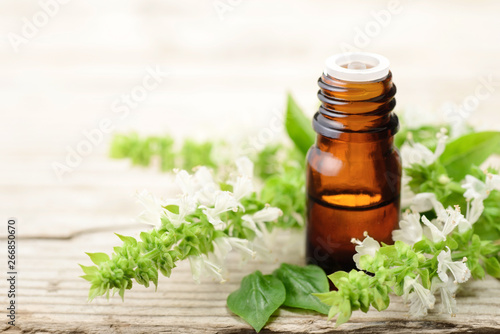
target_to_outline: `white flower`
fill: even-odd
[[[462,223],[459,227],[460,232],[464,232],[469,229],[470,229],[473,224],[478,221],[484,210],[484,205],[483,201],[487,198],[492,190],[500,190],[500,175],[495,175],[490,173],[486,173],[486,181],[484,182],[470,175],[466,175],[465,182],[462,186],[462,188],[466,189],[464,196],[467,200],[467,206],[466,219],[469,224]]]
[[[439,291],[441,296],[441,307],[443,311],[449,314],[453,317],[456,315],[457,309],[457,305],[455,297],[455,293],[458,288],[458,284],[456,284],[450,279],[445,283],[438,278],[434,276],[431,283],[431,292],[434,294]]]
[[[414,196],[412,203],[410,207],[412,211],[419,212],[425,212],[434,209],[438,213],[444,209],[443,205],[437,200],[435,193],[425,192],[427,193],[420,193]]]
[[[436,136],[438,140],[435,151],[433,152],[423,145],[419,143],[414,143],[411,135],[407,136],[409,137],[406,143],[403,144],[401,148],[401,154],[404,167],[410,167],[415,164],[426,166],[430,165],[435,162],[438,157],[444,152],[446,141],[448,137],[446,135],[446,129],[443,128]]]
[[[249,256],[255,259],[256,253],[254,250],[249,247],[250,241],[246,239],[242,239],[233,237],[228,237],[230,238],[227,238],[230,244],[234,249],[238,251],[244,255]]]
[[[221,236],[223,237],[218,237],[213,240],[213,252],[210,252],[207,257],[206,255],[191,257],[189,258],[191,263],[191,268],[195,281],[199,282],[199,280],[204,271],[208,271],[209,274],[221,281],[221,283],[225,282],[224,275],[226,273],[225,266],[227,255],[233,250],[238,251],[242,257],[243,262],[251,258],[255,258],[257,253],[254,249],[255,245],[247,239],[242,239],[233,237]],[[266,248],[266,253],[270,253],[269,252]]]
[[[244,222],[243,225],[253,230],[258,238],[262,240],[266,248],[270,249],[274,241],[271,233],[268,231],[265,223],[277,220],[283,213],[280,209],[273,207],[268,206],[263,209],[257,212],[252,215],[245,215],[241,218]]]
[[[143,205],[145,209],[140,213],[137,219],[141,223],[157,226],[155,227],[161,227],[161,218],[165,216],[165,210],[162,205],[161,201],[144,189],[142,192],[136,195],[137,201]]]
[[[254,230],[257,235],[260,236],[267,231],[266,225],[263,223],[277,220],[283,213],[279,208],[277,208],[268,206],[263,209],[257,212],[252,215],[245,215],[241,218],[244,220],[244,225],[253,230]]]
[[[188,257],[190,264],[193,279],[199,284],[201,276],[205,271],[214,277],[222,283],[226,281],[223,277],[222,272],[223,272],[222,268],[211,262],[205,254],[199,255],[192,255]]]
[[[465,182],[462,186],[462,188],[466,189],[464,196],[467,200],[474,199],[486,199],[489,195],[492,190],[500,190],[500,175],[495,175],[487,172],[485,183],[475,177],[470,175],[466,175]]]
[[[407,142],[402,145],[401,150],[402,159],[404,167],[409,167],[414,164],[417,164],[426,166],[432,164],[435,160],[434,153],[422,144],[418,143],[409,143]]]
[[[409,187],[409,182],[412,178],[408,176],[404,170],[403,171],[401,185],[401,208],[405,208],[409,207],[412,203],[415,196],[416,196],[411,189],[410,185]]]
[[[253,168],[254,166],[250,159],[246,157],[241,157],[236,160],[237,170],[238,168],[238,174],[235,180],[227,182],[233,186],[233,193],[235,197],[238,201],[254,192],[253,175]]]
[[[436,134],[437,142],[436,147],[434,153],[434,161],[442,155],[445,150],[446,146],[446,143],[448,139],[447,132],[449,131],[445,128],[441,128],[439,133]]]
[[[259,225],[258,227],[255,221],[254,221],[250,215],[243,215],[241,219],[243,220],[243,224],[242,225],[254,231],[255,233],[258,238],[262,238],[264,235],[264,231],[268,232],[265,230],[267,229],[262,229]]]
[[[459,225],[459,230],[460,232],[464,232],[469,229],[472,225],[473,224],[478,221],[484,210],[484,206],[483,199],[480,198],[476,198],[471,201],[468,201],[467,204],[466,220],[469,222],[469,225]]]
[[[254,187],[253,182],[251,178],[247,176],[238,176],[235,182],[229,182],[233,187],[233,193],[236,200],[238,201],[254,192]]]
[[[196,167],[196,171],[194,175],[194,178],[200,187],[202,187],[208,184],[212,184],[215,183],[212,174],[208,168],[204,166]]]
[[[359,264],[359,263],[361,256],[366,255],[375,256],[376,252],[380,249],[380,245],[377,241],[370,237],[369,237],[367,233],[365,231],[365,238],[362,242],[359,240],[354,238],[350,241],[358,246],[354,247],[357,253],[353,256],[353,260],[354,260],[358,269],[362,269]]]
[[[190,175],[187,171],[183,170],[177,171],[175,182],[181,190],[183,194],[193,197],[201,204],[207,206],[212,206],[215,201],[215,197],[220,191],[219,185],[215,182],[209,169],[203,166],[202,167],[198,167],[194,175]]]
[[[487,173],[486,181],[486,185],[489,190],[500,190],[500,175],[496,174]]]
[[[399,223],[400,229],[392,232],[392,237],[394,241],[403,241],[409,245],[413,245],[418,241],[422,240],[423,230],[420,221],[420,213],[414,213],[404,212],[403,215],[403,219]]]
[[[271,232],[268,236],[261,238],[256,238],[249,243],[249,248],[256,254],[251,257],[268,262],[278,262],[278,258],[273,252],[271,248],[272,245],[271,242],[274,238],[275,234]],[[273,231],[276,232],[277,230]]]
[[[241,157],[236,160],[236,164],[238,171],[239,174],[243,176],[248,176],[246,177],[252,178],[253,176],[254,163],[247,157]]]
[[[230,210],[237,210],[238,204],[234,197],[230,192],[225,191],[221,191],[216,194],[215,200],[214,208],[210,208],[202,205],[198,207],[203,209],[202,212],[206,215],[210,223],[217,227],[218,226],[225,223],[220,219],[220,214],[221,214]]]
[[[221,267],[222,267],[228,254],[232,249],[232,247],[227,237],[218,237],[213,240],[213,244],[214,250],[208,255],[214,258],[214,262],[220,266]]]
[[[438,261],[438,265],[437,272],[439,277],[443,282],[447,282],[448,278],[447,271],[450,270],[455,279],[454,283],[463,283],[467,281],[471,276],[471,272],[467,267],[465,263],[467,259],[463,257],[462,261],[452,261],[450,249],[447,246],[448,250],[446,251],[441,251],[437,257]]]
[[[438,218],[431,222],[427,217],[423,216],[421,220],[427,227],[426,233],[430,239],[434,242],[438,242],[446,240],[447,235],[451,233],[461,222],[461,220],[465,220],[464,216],[460,213],[460,209],[457,205],[454,210],[450,208],[438,212]]]
[[[465,231],[469,230],[472,226],[472,224],[466,219],[461,219],[460,221],[459,219],[458,230],[461,233],[467,232]]]
[[[474,199],[479,198],[484,199],[488,197],[488,191],[485,183],[475,177],[470,175],[466,175],[465,179],[465,183],[462,186],[462,188],[466,189],[464,196],[467,199]]]
[[[431,291],[425,288],[418,282],[419,278],[418,274],[416,278],[411,278],[410,276],[406,276],[404,280],[404,291],[403,298],[405,302],[410,301],[410,308],[409,312],[411,316],[416,317],[426,316],[428,309],[433,309],[435,302],[435,298]]]
[[[471,224],[461,213],[460,207],[456,204],[454,211],[450,206],[445,210],[441,204],[441,208],[435,210],[437,214],[437,219],[442,222],[446,222],[446,221],[451,219],[452,222],[458,226],[459,232],[464,232],[470,228]]]
[[[427,226],[427,230],[431,235],[430,239],[434,240],[436,242],[446,239],[446,235],[450,233],[457,225],[460,232],[464,232],[470,228],[472,224],[469,220],[469,214],[466,219],[460,212],[459,207],[454,210],[450,207],[447,209],[438,201],[434,193],[419,193],[413,197],[411,207],[412,211],[421,212],[429,211],[432,209],[436,212],[437,220],[435,220],[431,223],[426,217],[422,217],[422,222]],[[470,213],[475,215],[482,214],[477,212],[480,208],[480,203],[474,203],[474,210]],[[442,227],[442,231],[439,231],[438,226]],[[474,216],[470,216],[478,220]]]
[[[194,179],[196,183],[191,187],[196,191],[195,196],[201,205],[210,206],[214,205],[216,195],[220,190],[219,185],[215,182],[209,169],[205,167],[199,167],[196,171],[194,175]]]
[[[183,194],[194,196],[197,189],[195,181],[192,175],[190,175],[187,171],[183,170],[181,170],[176,173],[176,177],[175,181],[181,190]]]
[[[265,208],[257,212],[252,215],[252,219],[256,222],[267,222],[276,221],[279,217],[283,215],[283,213],[281,209],[274,207],[266,206]]]
[[[168,205],[174,205],[178,206],[178,214],[173,213],[167,209],[165,210],[165,214],[169,220],[175,227],[179,227],[181,224],[186,222],[185,219],[186,216],[192,213],[196,210],[197,204],[195,198],[186,194],[179,197],[181,198],[167,200],[165,204]]]

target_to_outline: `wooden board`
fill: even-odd
[[[188,263],[184,262],[174,270],[171,278],[161,278],[158,290],[136,285],[131,291],[127,291],[124,302],[117,296],[110,299],[100,298],[91,303],[87,303],[88,283],[77,276],[82,274],[77,264],[91,265],[83,251],[99,251],[110,252],[112,247],[120,243],[111,232],[84,233],[69,239],[19,240],[19,256],[18,305],[19,309],[18,324],[17,328],[0,327],[8,332],[31,333],[221,333],[252,332],[251,327],[229,311],[226,306],[227,295],[238,288],[239,282],[244,275],[258,269],[268,274],[278,266],[277,262],[253,262],[241,267],[239,255],[231,255],[228,267],[231,273],[228,282],[221,284],[208,279],[197,285],[192,279]],[[414,333],[419,330],[428,333],[500,333],[500,281],[489,278],[483,281],[472,282],[465,285],[458,298],[459,311],[455,319],[436,310],[424,319],[410,319],[407,314],[408,308],[399,297],[395,297],[387,311],[379,312],[372,310],[367,314],[355,311],[350,322],[336,329],[324,316],[290,309],[280,310],[263,332],[290,333],[321,333],[338,332],[375,333],[379,332],[404,333]],[[278,247],[274,252],[280,260],[298,264],[304,260],[296,251],[280,252]],[[120,229],[116,232],[128,235],[137,235],[138,229]],[[6,282],[1,280],[0,291],[6,291]]]

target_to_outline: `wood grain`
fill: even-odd
[[[19,313],[17,332],[28,333],[201,333],[252,333],[251,328],[227,309],[225,302],[228,294],[236,289],[243,276],[257,269],[268,274],[278,266],[278,262],[251,262],[242,266],[237,255],[231,255],[228,267],[231,273],[227,283],[221,284],[209,280],[197,285],[192,279],[188,263],[184,262],[174,270],[171,278],[161,278],[158,289],[135,286],[131,291],[127,291],[124,302],[117,296],[110,299],[100,298],[91,303],[87,303],[88,283],[79,277],[82,273],[76,263],[90,264],[83,251],[110,251],[112,246],[120,244],[111,232],[84,233],[69,239],[51,240],[21,239],[19,248],[20,268],[18,287],[20,294],[18,298]],[[388,310],[380,313],[373,309],[367,314],[355,311],[350,322],[336,329],[325,317],[309,312],[286,309],[277,312],[262,333],[327,333],[331,332],[348,333],[375,333],[389,331],[393,333],[414,333],[419,330],[428,333],[498,333],[500,329],[500,281],[489,278],[482,281],[477,281],[466,284],[458,296],[459,312],[455,318],[440,313],[437,308],[424,319],[410,319],[407,314],[408,308],[399,297],[395,297]],[[282,261],[299,264],[303,263],[303,257],[296,252],[281,253],[279,245],[287,239],[280,238],[274,253]],[[138,229],[119,229],[120,234],[137,235]],[[2,279],[0,286],[0,292],[7,287]],[[7,332],[15,332],[12,328],[2,327]]]

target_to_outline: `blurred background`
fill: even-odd
[[[145,187],[158,194],[171,192],[171,176],[152,169],[131,169],[128,161],[108,159],[109,143],[113,133],[135,131],[141,134],[169,134],[176,138],[242,140],[266,128],[284,111],[287,92],[291,92],[311,118],[318,106],[316,82],[323,69],[324,59],[335,53],[360,50],[379,53],[389,58],[398,93],[397,111],[409,127],[429,122],[468,120],[479,129],[499,129],[500,81],[500,19],[500,2],[492,0],[473,1],[457,0],[428,1],[400,0],[381,1],[217,0],[212,1],[118,0],[43,0],[39,1],[1,1],[0,6],[0,137],[0,210],[4,216],[16,216],[20,221],[20,235],[26,237],[69,238],[84,231],[129,225],[140,210],[131,195]],[[75,158],[76,150],[84,153]]]

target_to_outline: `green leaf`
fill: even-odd
[[[170,205],[165,206],[165,209],[169,211],[174,214],[179,214],[179,206],[177,205],[172,204]]]
[[[476,261],[473,265],[469,265],[469,263],[468,262],[468,267],[469,267],[471,271],[471,275],[476,279],[483,279],[485,276],[485,271],[481,265],[477,262]]]
[[[122,285],[119,290],[119,295],[121,298],[123,302],[124,300],[124,295],[126,286],[124,285]]]
[[[269,319],[272,314],[282,305],[286,298],[286,292],[285,287],[281,281],[272,275],[264,275],[259,271],[257,271],[243,278],[240,288],[229,295],[227,299],[228,308],[247,322],[258,332],[262,329]]]
[[[233,190],[233,186],[229,184],[225,183],[220,183],[220,189],[223,191],[228,191],[232,192]]]
[[[94,275],[86,274],[87,275],[78,276],[90,282],[92,282],[95,278],[95,276]]]
[[[359,296],[360,308],[362,312],[367,313],[369,310],[369,308],[371,300],[370,291],[369,293],[368,289],[363,289],[362,291],[361,289]]]
[[[286,298],[283,305],[291,307],[312,310],[328,315],[329,307],[323,303],[315,296],[311,293],[320,293],[329,291],[329,284],[325,273],[320,267],[313,265],[309,265],[304,267],[283,263],[280,267],[272,273],[284,284],[286,291]]]
[[[343,299],[343,297],[337,293],[339,292],[337,291],[328,291],[330,292],[322,293],[314,293],[313,295],[317,297],[321,302],[330,306],[332,306],[339,305]]]
[[[492,276],[496,278],[500,278],[500,264],[497,258],[495,257],[489,257],[491,258],[487,258],[484,262],[485,268],[487,273]]]
[[[419,269],[417,272],[419,273],[421,278],[423,287],[427,289],[430,289],[431,282],[430,279],[430,274],[428,269]]]
[[[460,137],[447,145],[445,150],[439,159],[439,160],[447,170],[449,176],[458,181],[462,180],[470,170],[472,165],[479,165],[487,159],[491,154],[500,153],[500,132],[492,131],[473,133]]]
[[[343,271],[338,271],[331,274],[328,277],[337,288],[339,288],[339,284],[342,278],[343,279],[348,279],[349,275],[347,272]]]
[[[452,250],[454,250],[458,248],[458,244],[456,240],[451,236],[448,236],[446,242],[446,246],[448,247]]]
[[[338,314],[340,310],[339,311],[339,306],[337,305],[332,305],[328,313],[328,320],[332,319],[334,316]]]
[[[298,149],[305,155],[309,149],[315,142],[316,134],[312,127],[311,123],[311,119],[305,116],[302,111],[296,103],[291,95],[289,93],[287,100],[287,107],[285,121],[285,125],[287,132],[289,136],[295,144]]]
[[[135,246],[137,245],[137,241],[134,237],[128,236],[124,236],[117,233],[114,234],[119,237],[124,243],[129,243]]]
[[[92,275],[98,272],[98,268],[95,266],[86,266],[79,264],[83,271],[86,275]]]
[[[378,252],[383,255],[387,256],[389,258],[396,258],[398,254],[396,249],[395,246],[391,245],[385,245],[384,243],[383,247],[380,248]]]
[[[387,290],[385,290],[383,286],[377,285],[373,290],[373,299],[372,306],[379,311],[385,310],[389,305],[390,303],[390,299]]]
[[[92,284],[90,289],[89,290],[88,300],[91,301],[96,297],[99,296],[104,295],[102,294],[106,293],[106,289],[99,285],[93,284]]]
[[[105,253],[86,253],[94,264],[98,265],[103,262],[109,261],[110,260],[109,256]]]
[[[337,319],[335,326],[336,327],[340,326],[342,324],[348,322],[352,314],[351,303],[349,299],[345,299],[343,303],[340,305],[339,309],[340,313]]]

